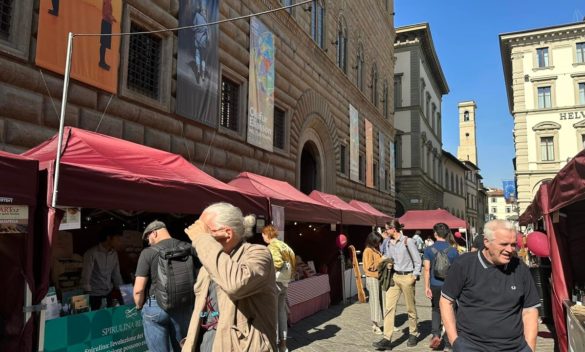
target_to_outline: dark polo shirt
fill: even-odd
[[[506,266],[495,266],[486,259],[481,251],[462,254],[450,267],[449,274],[442,288],[442,296],[451,301],[457,300],[458,304],[456,320],[457,333],[480,350],[491,351],[518,351],[527,345],[523,333],[522,310],[526,308],[535,308],[540,306],[540,299],[528,267],[517,258],[513,258]]]

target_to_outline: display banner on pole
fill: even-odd
[[[353,181],[359,182],[359,142],[359,115],[357,109],[350,104],[349,106],[350,132],[350,179]]]
[[[365,118],[365,124],[366,158],[366,186],[371,188],[374,187],[373,176],[374,178],[373,171],[374,173],[373,166],[373,126],[369,120]]]
[[[274,99],[275,77],[275,50],[274,35],[261,21],[256,18],[252,18],[250,22],[250,50],[249,71],[250,75],[249,92],[249,106],[247,138],[248,143],[269,151],[273,151]]]
[[[67,50],[68,33],[81,34],[103,34],[103,36],[76,37],[72,56],[71,77],[93,86],[115,94],[117,89],[120,43],[120,36],[109,36],[108,34],[120,33],[120,25],[122,21],[122,0],[77,0],[73,1],[41,0],[39,4],[39,19],[35,63],[39,66],[60,74],[64,74]]]
[[[144,337],[143,322],[139,311],[135,309],[133,305],[127,305],[84,313],[66,316],[46,321],[44,351],[49,352],[105,351],[118,352],[140,352],[148,350]]]
[[[176,113],[182,116],[202,123],[212,127],[217,127],[219,103],[219,93],[220,89],[218,49],[219,35],[219,25],[207,26],[207,23],[218,21],[219,15],[219,0],[180,0],[179,26],[198,26],[197,28],[183,29],[178,32],[177,83],[177,108]]]
[[[275,205],[271,205],[272,223],[277,229],[278,231],[278,239],[282,241],[284,241],[285,219],[285,211],[284,207]]]

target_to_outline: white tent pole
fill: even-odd
[[[66,61],[64,76],[63,91],[62,96],[60,118],[59,124],[58,143],[56,155],[56,161],[54,173],[53,188],[52,201],[51,205],[54,209],[57,205],[58,187],[61,156],[62,143],[64,128],[66,110],[68,95],[68,90],[70,79],[71,61],[73,45],[74,34],[69,31],[68,38]]]

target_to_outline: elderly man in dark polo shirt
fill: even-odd
[[[538,312],[537,308],[540,304],[540,299],[528,268],[516,255],[516,230],[512,223],[502,220],[492,220],[484,226],[484,249],[464,254],[451,265],[448,276],[443,286],[440,307],[441,314],[446,331],[455,351],[478,352],[489,351],[530,352],[535,350],[538,327]],[[455,300],[458,306],[456,318],[454,308]]]

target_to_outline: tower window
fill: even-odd
[[[469,113],[470,112],[466,111],[464,113],[464,121],[469,121]]]

